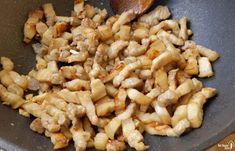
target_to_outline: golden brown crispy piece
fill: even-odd
[[[36,34],[36,25],[43,16],[43,11],[39,9],[38,9],[36,10],[35,10],[29,13],[28,18],[24,26],[24,42],[26,43],[30,43],[32,39],[33,39]]]

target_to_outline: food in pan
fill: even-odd
[[[193,128],[198,128],[202,125],[203,117],[203,106],[208,99],[216,95],[216,88],[204,87],[202,82],[196,77],[206,78],[214,75],[212,64],[220,56],[217,52],[200,45],[189,39],[193,32],[187,27],[188,17],[183,17],[179,20],[169,19],[171,14],[167,6],[159,6],[149,13],[139,17],[131,10],[115,16],[109,16],[106,10],[97,8],[85,3],[81,0],[75,0],[71,17],[57,16],[52,4],[48,3],[30,13],[24,27],[24,42],[29,43],[34,39],[38,42],[31,45],[36,55],[36,66],[26,75],[21,75],[14,71],[14,63],[8,57],[1,57],[2,70],[0,72],[0,97],[4,104],[19,110],[19,114],[27,117],[31,116],[35,117],[29,127],[34,131],[49,137],[54,145],[54,149],[66,148],[72,140],[77,151],[93,147],[99,150],[117,151],[126,149],[125,141],[131,147],[137,150],[146,150],[149,146],[144,143],[144,132],[154,135],[177,137]]]

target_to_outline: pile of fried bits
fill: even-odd
[[[201,127],[203,119],[203,106],[208,99],[216,95],[216,89],[204,86],[196,77],[205,78],[213,76],[213,72],[211,63],[218,59],[218,53],[188,39],[193,33],[187,26],[188,18],[183,16],[180,20],[168,19],[171,15],[167,6],[159,6],[147,14],[137,17],[134,11],[130,10],[119,15],[109,16],[106,10],[94,7],[81,0],[75,0],[71,16],[57,16],[53,8],[52,4],[48,3],[30,13],[24,27],[24,42],[29,43],[34,39],[39,42],[31,45],[36,55],[36,66],[26,75],[21,75],[13,70],[14,66],[13,62],[7,57],[1,57],[1,64],[3,69],[0,73],[1,80],[0,89],[0,94],[3,104],[10,106],[14,109],[18,109],[20,114],[26,117],[36,117],[29,126],[32,130],[51,139],[55,150],[67,147],[70,141],[73,140],[76,151],[82,151],[93,147],[98,150],[118,151],[125,150],[127,144],[136,150],[145,150],[149,148],[144,142],[143,132],[153,135],[176,137],[191,129]]]

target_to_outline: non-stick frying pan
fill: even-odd
[[[200,129],[196,129],[185,135],[179,138],[171,138],[146,135],[145,142],[150,145],[150,150],[163,151],[184,151],[203,150],[235,130],[235,40],[235,0],[157,0],[155,6],[159,4],[164,4],[169,6],[174,15],[173,17],[178,18],[184,15],[190,18],[190,25],[194,32],[193,39],[199,43],[217,51],[221,54],[221,58],[213,65],[217,76],[204,80],[205,85],[217,88],[219,93],[217,97],[212,99],[204,106],[205,113],[203,125]],[[0,0],[0,56],[6,56],[12,58],[15,63],[16,70],[21,73],[26,73],[34,66],[35,62],[34,54],[30,45],[26,45],[22,43],[23,33],[23,25],[26,20],[27,13],[31,10],[36,8],[46,2],[51,2],[54,4],[57,14],[62,15],[68,15],[73,5],[73,0]],[[29,125],[31,120],[21,116],[15,111],[6,106],[0,105],[0,147],[10,151],[48,151],[54,149],[49,139],[44,136],[37,134],[30,130]],[[111,14],[111,10],[108,0],[88,0],[89,3],[99,7],[105,7]],[[72,144],[66,150],[74,150]]]

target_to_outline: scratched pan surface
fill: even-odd
[[[214,87],[218,89],[219,95],[206,104],[205,109],[205,116],[203,126],[179,138],[170,138],[146,135],[145,142],[151,146],[149,150],[158,151],[183,151],[202,150],[208,147],[233,131],[235,131],[235,70],[235,23],[235,1],[233,0],[172,0],[157,1],[155,5],[160,4],[164,4],[168,5],[176,18],[184,15],[189,16],[194,34],[193,39],[199,43],[208,47],[216,50],[221,54],[221,58],[214,65],[216,76],[210,79],[204,80],[206,85]],[[34,66],[35,62],[34,55],[30,46],[27,46],[22,43],[22,30],[28,11],[38,7],[43,3],[50,2],[54,4],[57,14],[62,15],[67,14],[68,16],[73,5],[71,0],[0,0],[0,56],[6,56],[12,58],[15,63],[17,72],[26,73]],[[18,115],[17,111],[14,111],[8,107],[0,105],[0,147],[8,151],[49,151],[53,149],[49,139],[35,133],[28,128],[31,120]],[[111,11],[108,0],[90,0],[88,2],[96,6],[107,8],[110,13]],[[66,150],[73,150],[73,143]]]

